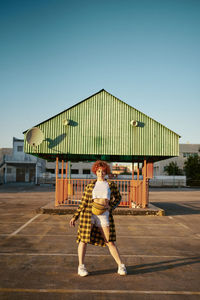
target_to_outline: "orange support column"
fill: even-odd
[[[59,194],[58,179],[58,157],[56,157],[56,182],[55,197],[55,206],[58,206],[59,204]]]
[[[147,180],[147,164],[145,159],[144,161],[143,172],[143,187],[142,191],[143,189],[142,194],[142,208],[145,208],[147,205],[147,186],[146,188]]]
[[[152,179],[154,177],[153,172],[154,171],[153,166],[153,162],[148,162],[147,165],[147,177],[146,182],[147,198],[147,206],[149,203],[149,179]]]
[[[140,205],[141,204],[141,200],[140,197],[141,199],[140,185],[139,174],[140,176],[139,163],[137,163],[137,181],[135,195],[136,195],[135,199],[136,205]]]
[[[132,162],[132,179],[130,183],[130,189],[129,194],[130,192],[129,199],[129,208],[133,207],[132,206],[132,202],[133,204],[135,196],[134,189],[134,162]]]
[[[137,173],[137,180],[139,183],[139,164],[138,162]]]
[[[60,197],[61,195],[60,199],[61,201],[59,202],[63,203],[64,201],[64,177],[63,179],[64,171],[64,162],[62,159],[62,164],[61,175],[61,179],[60,184],[61,182],[60,187]]]
[[[151,162],[149,163],[147,163],[147,177],[148,179],[152,179],[153,177],[153,163]]]
[[[132,180],[134,180],[134,162],[132,162]]]
[[[62,159],[62,166],[61,173],[61,177],[63,180],[64,168],[64,161]]]
[[[68,200],[68,183],[67,176],[68,162],[66,162],[65,173],[64,188],[64,201]]]

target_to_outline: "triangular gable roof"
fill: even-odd
[[[36,127],[60,115],[76,106],[77,106],[91,98],[103,92],[105,92],[111,96],[116,98],[119,102],[120,101],[131,108],[132,108],[139,112],[140,113],[141,113],[154,121],[160,124],[161,124],[161,123],[152,118],[148,116],[144,113],[140,111],[128,104],[122,100],[113,95],[104,89],[101,89],[101,90],[96,93],[95,93],[83,100],[82,100],[74,105],[68,108],[53,116],[48,119],[45,120],[41,122],[36,125],[33,126]],[[181,136],[164,125],[161,125],[170,130],[179,136],[179,139]],[[28,130],[28,129],[23,132],[24,135]]]
[[[102,89],[98,92],[35,126],[41,130],[44,134],[43,142],[38,146],[36,151],[27,143],[25,134],[25,152],[42,157],[50,158],[56,155],[62,156],[67,160],[89,160],[92,156],[95,161],[95,158],[105,156],[111,160],[116,156],[129,161],[138,158],[147,157],[158,160],[179,155],[179,149],[178,144],[180,136],[163,125],[128,104]],[[69,126],[63,123],[66,120],[70,120]],[[137,125],[133,126],[132,120],[136,120]]]

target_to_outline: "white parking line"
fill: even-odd
[[[131,235],[126,236],[118,235],[118,238],[122,238],[137,239],[153,239],[157,238],[162,239],[199,239],[200,235],[197,234],[193,236],[189,235],[190,236],[166,236],[168,235],[162,236],[164,235],[160,236],[156,235],[152,236],[129,236]],[[76,235],[74,234],[66,234],[64,233],[62,234],[53,235],[43,234],[34,235],[30,234],[21,234],[17,236],[19,237],[72,237],[76,238]],[[10,236],[10,234],[0,234],[0,237],[5,237]]]
[[[172,226],[172,224],[170,223],[161,223],[163,224],[157,223],[153,224],[149,223],[134,223],[130,226],[130,225],[117,224],[115,221],[115,226],[118,227],[125,227],[140,226],[170,226],[168,225]],[[63,223],[67,225],[68,226],[69,221],[62,221],[54,222],[48,221],[50,222],[46,221],[48,222],[42,221],[36,221],[35,224],[42,224],[46,225],[46,224],[50,226],[51,225],[56,225],[54,224],[58,225],[58,223],[61,224]],[[19,224],[24,222],[20,221],[22,222],[16,221],[2,221],[1,219],[0,224],[13,224],[17,223]]]
[[[17,234],[18,233],[27,226],[33,221],[40,216],[41,216],[41,214],[37,214],[37,215],[30,219],[30,220],[20,227],[15,231],[8,236],[8,238],[9,238]]]
[[[170,226],[168,225],[172,226],[174,224],[170,223],[153,223],[155,224],[151,223],[133,223],[130,225],[124,224],[120,224],[116,222],[115,221],[115,226],[118,227],[122,228],[124,227],[128,228],[126,227],[132,228],[134,226]]]
[[[0,256],[68,256],[75,257],[79,254],[71,253],[24,253],[26,252],[21,253],[17,253],[9,252],[11,253],[6,252],[2,252],[1,254],[0,252]],[[182,258],[187,259],[191,258],[190,256],[186,257],[187,256],[175,255],[148,255],[126,254],[122,254],[119,256],[128,257],[137,257],[156,258]],[[87,253],[86,256],[91,257],[110,257],[110,254],[93,254]]]
[[[188,226],[180,222],[176,222],[177,223],[174,225],[179,225],[185,228],[186,229],[192,230],[188,227]],[[171,216],[170,216],[167,218],[173,219],[175,219]]]
[[[66,293],[76,294],[77,293],[100,294],[104,293],[107,294],[142,294],[161,295],[200,295],[200,291],[152,291],[144,290],[146,291],[136,290],[105,290],[79,289],[33,289],[13,288],[0,288],[0,292],[7,292],[36,293],[57,293],[61,294]]]
[[[177,224],[187,229],[191,230],[188,226],[180,222],[177,223]]]

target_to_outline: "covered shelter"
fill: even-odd
[[[36,125],[31,129],[24,132],[24,151],[28,153],[50,161],[56,161],[56,190],[55,205],[77,205],[85,185],[90,180],[72,179],[68,178],[67,171],[67,167],[68,161],[95,161],[99,159],[109,162],[124,162],[137,163],[137,170],[133,168],[132,180],[126,180],[122,181],[110,178],[118,183],[122,196],[121,206],[138,207],[148,207],[148,180],[153,177],[153,163],[157,161],[180,155],[179,154],[179,135],[158,122],[102,89],[97,93],[56,115]],[[58,162],[62,161],[62,169],[60,178],[58,172]],[[42,134],[42,139],[38,143],[37,138],[37,132]],[[34,129],[36,133],[35,138],[33,132]],[[30,143],[30,136],[34,136],[33,137]],[[134,177],[134,170],[136,173]]]

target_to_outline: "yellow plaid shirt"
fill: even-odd
[[[77,243],[82,242],[100,246],[106,246],[104,240],[98,227],[95,226],[94,225],[91,232],[91,226],[92,204],[92,192],[94,188],[95,184],[97,180],[94,180],[86,186],[82,198],[81,202],[78,208],[73,217],[77,220],[80,215],[79,227],[78,225]],[[114,182],[107,180],[111,191],[110,202],[109,200],[110,212],[109,217],[110,227],[109,225],[110,230],[109,241],[116,241],[116,236],[114,220],[112,215],[112,211],[118,206],[121,200],[121,196],[117,187],[117,186]]]

